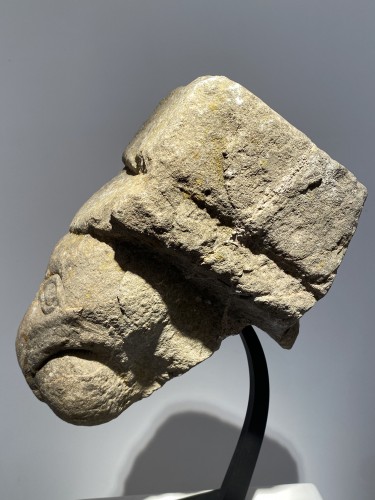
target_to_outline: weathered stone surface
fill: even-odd
[[[201,77],[187,86],[176,90],[162,102],[125,151],[124,156],[125,169],[90,199],[77,214],[71,226],[73,232],[100,235],[144,245],[158,252],[183,270],[191,280],[216,291],[230,311],[234,306],[247,321],[264,329],[285,347],[290,347],[296,335],[298,318],[328,291],[356,225],[367,192],[349,171],[320,150],[301,132],[296,129],[248,90],[224,77]]]
[[[53,251],[45,277],[35,298],[20,325],[17,341],[18,359],[30,386],[38,398],[47,402],[56,414],[65,420],[75,424],[98,424],[112,419],[134,402],[149,395],[171,378],[186,371],[211,355],[219,346],[223,336],[223,314],[216,298],[204,295],[193,285],[187,285],[182,275],[175,269],[138,250],[117,242],[106,243],[87,235],[68,234],[62,238]],[[232,330],[239,325],[232,324]]]
[[[212,354],[225,336],[235,333],[248,324],[254,324],[267,332],[283,347],[291,347],[298,332],[298,320],[330,287],[356,225],[367,192],[350,172],[316,147],[309,139],[247,90],[224,77],[202,77],[170,94],[158,107],[124,152],[125,169],[89,199],[74,218],[68,235],[61,240],[52,254],[46,276],[19,329],[17,348],[20,364],[34,393],[66,421],[89,425],[110,420],[135,401],[150,394],[172,377],[183,373]]]

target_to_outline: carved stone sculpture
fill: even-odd
[[[211,355],[226,336],[237,333],[248,324],[256,325],[271,335],[282,347],[290,348],[298,334],[298,319],[329,290],[356,226],[366,195],[366,190],[349,171],[320,150],[303,134],[246,89],[224,77],[200,77],[185,87],[178,88],[163,100],[123,153],[124,169],[89,199],[76,215],[67,234],[54,248],[42,286],[20,325],[17,341],[17,352],[20,365],[32,390],[62,418],[74,424],[92,425],[111,420],[134,402],[149,395],[171,378],[185,372]]]

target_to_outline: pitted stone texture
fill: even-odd
[[[38,398],[47,402],[56,414],[68,422],[85,425],[98,424],[112,419],[137,400],[148,396],[171,378],[183,373],[210,356],[219,346],[224,335],[223,314],[215,298],[204,296],[193,285],[187,286],[185,280],[177,270],[140,251],[118,243],[108,244],[87,235],[67,234],[57,245],[51,257],[44,281],[20,326],[17,341],[17,351],[19,362],[30,386]],[[231,328],[235,329],[239,326],[232,323]]]
[[[174,91],[161,103],[124,152],[125,169],[90,199],[74,218],[71,228],[73,232],[99,234],[147,246],[158,252],[183,270],[189,278],[203,287],[213,290],[230,312],[234,311],[246,322],[254,324],[265,330],[284,347],[291,347],[298,332],[298,320],[330,287],[354,230],[366,196],[366,190],[349,171],[320,150],[303,134],[242,86],[224,77],[201,77],[190,84]]]
[[[224,77],[203,77],[175,91],[159,105],[124,153],[125,169],[90,198],[75,216],[68,234],[56,246],[40,289],[20,325],[17,340],[17,353],[20,365],[32,390],[62,418],[74,424],[91,425],[111,420],[134,402],[149,395],[171,378],[183,373],[210,356],[226,336],[237,333],[250,323],[268,332],[283,347],[291,347],[298,332],[298,320],[329,289],[356,225],[367,192],[351,173],[317,148],[310,140],[247,90]]]

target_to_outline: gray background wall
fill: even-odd
[[[15,359],[14,342],[17,327],[41,280],[53,245],[66,231],[72,216],[86,199],[121,168],[121,151],[160,99],[175,87],[204,74],[224,74],[249,88],[355,174],[371,192],[359,226],[330,293],[302,319],[300,338],[290,353],[282,350],[262,332],[261,337],[269,365],[272,393],[266,440],[254,482],[268,485],[291,482],[314,482],[326,500],[375,499],[374,378],[373,292],[374,200],[374,176],[375,2],[362,0],[230,0],[37,1],[2,1],[0,5],[1,291],[2,322],[0,380],[0,497],[5,500],[64,500],[147,492],[217,487],[241,426],[248,388],[245,360],[239,337],[228,339],[214,357],[130,409],[113,422],[96,428],[78,428],[64,423],[34,397],[24,381]]]

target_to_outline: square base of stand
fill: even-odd
[[[281,485],[270,488],[250,488],[245,500],[323,500],[317,489],[313,484],[305,483],[299,484]],[[118,497],[91,499],[92,500],[178,500],[196,495],[201,492],[196,492],[194,493],[173,493],[157,495],[139,495],[122,497]]]

